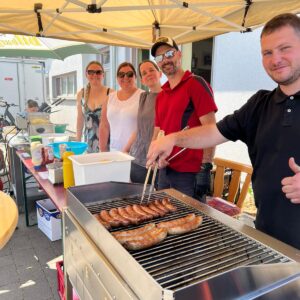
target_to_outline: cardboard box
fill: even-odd
[[[135,158],[123,152],[115,151],[111,152],[93,153],[81,155],[74,155],[69,157],[72,162],[74,175],[75,185],[80,185],[112,181],[125,182],[130,182],[130,177],[131,161]]]
[[[58,240],[61,239],[61,214],[50,199],[44,199],[36,202],[37,215],[38,227],[41,231],[45,233],[48,238],[52,241]]]

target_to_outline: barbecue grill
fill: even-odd
[[[124,228],[116,228],[109,231],[102,226],[93,215],[104,209],[110,209],[116,207],[124,207],[129,204],[140,204],[142,185],[111,182],[74,187],[68,190],[68,202],[63,214],[64,228],[64,265],[67,299],[70,299],[71,286],[75,287],[81,299],[216,299],[222,295],[222,299],[232,299],[247,295],[246,299],[259,295],[289,284],[289,292],[297,293],[300,289],[300,251],[289,246],[207,206],[173,189],[169,189],[153,193],[150,200],[169,198],[178,210],[154,221],[160,222],[178,218],[190,213],[194,213],[203,217],[202,225],[196,230],[186,234],[175,236],[169,236],[161,243],[148,249],[132,251],[126,250],[110,233]],[[131,225],[126,229],[134,229],[148,222],[137,225]],[[210,294],[207,298],[207,290]]]

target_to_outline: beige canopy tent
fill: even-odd
[[[300,13],[300,0],[200,0],[196,1],[158,0],[73,0],[28,0],[24,1],[16,0],[0,0],[0,32],[42,36],[63,39],[105,44],[126,46],[142,48],[149,48],[155,37],[167,35],[172,37],[180,44],[199,40],[225,33],[234,31],[241,32],[248,31],[261,25],[277,14],[287,12]]]

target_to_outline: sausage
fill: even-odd
[[[143,239],[139,240],[137,239],[128,241],[123,244],[124,247],[129,250],[139,250],[148,248],[155,245],[159,243],[165,239],[167,235],[167,230],[164,228],[159,228],[153,233],[146,233],[143,237]]]
[[[148,207],[158,213],[160,217],[166,216],[165,215],[166,213],[158,208],[152,201],[148,206]]]
[[[179,226],[183,224],[191,221],[195,218],[195,214],[193,212],[192,214],[188,214],[187,216],[180,218],[169,221],[161,222],[157,224],[157,227],[160,228],[167,228],[167,229],[175,226]]]
[[[139,214],[134,210],[132,205],[129,205],[125,207],[126,212],[131,216],[137,218],[142,221],[143,221],[150,219],[146,217],[148,216]]]
[[[154,203],[156,206],[157,207],[162,211],[165,213],[169,213],[170,212],[168,208],[164,205],[163,205],[161,200],[155,200]]]
[[[118,231],[112,232],[112,235],[116,237],[123,236],[132,236],[140,234],[145,232],[156,227],[155,223],[150,223],[148,224],[143,226],[136,229],[128,230]]]
[[[173,205],[169,199],[168,198],[164,198],[162,201],[162,204],[166,207],[167,207],[169,211],[174,212],[177,210],[177,207]]]
[[[147,213],[152,215],[154,217],[159,217],[159,213],[153,210],[149,207],[148,206],[140,205],[140,208]]]
[[[112,208],[111,210],[110,208],[109,214],[112,218],[118,221],[124,226],[128,226],[130,223],[130,221],[129,220],[125,218],[120,215],[117,208]]]
[[[110,215],[108,211],[104,210],[101,210],[99,214],[101,219],[106,222],[110,224],[113,227],[117,227],[121,225],[119,224],[121,224],[119,220],[117,220]]]
[[[183,234],[194,230],[200,226],[202,222],[202,217],[200,216],[196,216],[194,219],[188,222],[172,227],[167,228],[168,234],[173,235],[179,234]]]
[[[153,216],[152,214],[148,213],[145,212],[140,205],[134,204],[132,207],[133,211],[134,211],[139,215],[143,216],[145,219],[146,220],[150,220],[154,217]]]
[[[143,233],[141,228],[141,230],[139,233],[126,235],[119,235],[115,236],[116,239],[122,244],[123,244],[129,241],[135,240],[135,241],[139,240],[143,240],[149,236],[154,236],[160,233],[160,229],[155,227],[155,223],[154,225],[151,229],[151,226],[146,227],[145,225],[144,229],[143,227],[144,231]]]
[[[117,209],[119,214],[124,218],[129,220],[131,224],[138,224],[141,220],[142,219],[133,216],[128,213],[125,208],[121,207],[118,207]]]
[[[100,214],[94,214],[95,218],[107,229],[110,229],[111,228],[111,224],[109,222],[105,221],[101,218]]]

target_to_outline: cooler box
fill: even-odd
[[[38,227],[41,231],[45,233],[48,238],[52,241],[58,240],[61,239],[61,214],[50,199],[44,199],[36,202],[37,216]]]
[[[72,162],[73,166],[75,185],[80,185],[96,183],[111,181],[126,182],[130,182],[130,175],[131,161],[135,158],[118,150],[113,152],[107,152],[95,153],[80,155],[74,155],[69,157]]]

